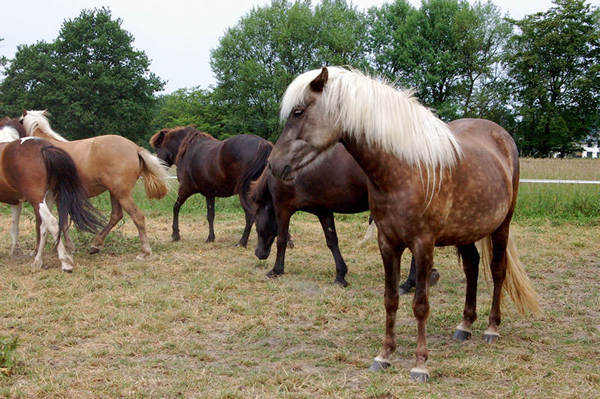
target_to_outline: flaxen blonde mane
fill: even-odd
[[[60,141],[68,141],[63,137],[52,129],[46,115],[48,114],[46,110],[31,110],[25,112],[21,119],[27,135],[28,136],[48,137]]]
[[[425,172],[427,187],[434,187],[441,182],[441,173],[443,169],[453,167],[461,156],[462,152],[459,144],[448,126],[417,100],[410,91],[396,89],[383,80],[370,77],[360,72],[339,67],[328,67],[328,79],[324,87],[319,106],[334,124],[338,126],[342,134],[388,152]],[[302,104],[312,81],[320,74],[322,70],[313,70],[298,76],[288,87],[282,99],[280,117],[284,121],[297,104]]]

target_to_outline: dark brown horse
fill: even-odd
[[[45,140],[37,138],[22,138],[9,142],[0,143],[0,202],[8,203],[20,212],[22,202],[27,200],[32,206],[35,214],[37,239],[36,246],[36,254],[32,267],[39,268],[43,265],[42,254],[48,230],[57,242],[57,249],[63,272],[71,272],[73,268],[73,259],[66,249],[61,238],[67,231],[69,216],[78,229],[93,232],[97,231],[102,225],[97,212],[87,200],[87,194],[83,186],[74,163],[67,153]],[[18,219],[15,221],[13,208],[13,224],[11,228],[11,236],[12,240],[11,255],[15,253],[17,247]],[[8,125],[23,137],[24,133],[18,125],[2,120],[0,124],[0,131]],[[59,221],[50,212],[51,204],[56,200]]]
[[[489,261],[494,287],[488,326],[483,339],[490,344],[498,341],[501,318],[500,307],[503,289],[508,292],[519,311],[539,312],[537,296],[518,258],[509,233],[512,215],[516,204],[519,179],[519,163],[517,147],[509,134],[494,122],[476,119],[464,119],[445,124],[407,92],[400,91],[380,81],[355,71],[332,67],[307,72],[296,78],[287,89],[282,101],[281,116],[287,123],[269,158],[272,174],[286,181],[292,181],[303,168],[319,160],[324,152],[341,141],[368,177],[369,206],[378,228],[378,241],[385,271],[385,287],[386,331],[382,349],[370,368],[378,371],[391,365],[390,358],[396,347],[394,327],[398,301],[398,285],[401,254],[409,247],[416,262],[416,288],[413,304],[418,333],[415,365],[410,374],[416,381],[427,381],[429,377],[427,367],[426,323],[429,312],[428,287],[435,246],[456,246],[462,260],[467,283],[463,319],[453,337],[463,341],[471,336],[471,327],[476,318],[476,297],[479,255],[474,242],[481,241],[492,247],[484,253],[484,260]]]
[[[339,248],[333,213],[356,213],[368,210],[368,201],[367,178],[356,162],[345,149],[342,144],[337,144],[317,164],[299,171],[293,183],[283,181],[274,177],[267,169],[251,186],[251,198],[258,206],[256,213],[256,227],[258,239],[255,254],[260,259],[267,259],[273,242],[277,236],[277,253],[274,268],[266,274],[270,277],[281,276],[284,272],[285,254],[288,242],[288,232],[290,219],[295,212],[299,210],[311,213],[318,217],[324,232],[327,245],[334,259],[336,270],[336,277],[334,282],[345,287],[348,284],[346,280],[347,268]],[[401,287],[407,293],[414,285],[414,262],[412,262],[409,277]],[[436,283],[440,275],[432,273],[432,285]]]
[[[218,140],[207,133],[197,131],[194,127],[189,126],[161,130],[150,139],[150,144],[156,150],[157,156],[169,165],[176,164],[179,183],[178,197],[173,207],[173,227],[172,238],[175,242],[180,239],[178,220],[179,210],[188,197],[196,193],[206,196],[207,214],[209,229],[207,242],[213,242],[215,238],[214,227],[215,197],[228,197],[238,193],[245,213],[246,226],[238,245],[246,246],[255,215],[255,206],[245,199],[248,194],[250,182],[258,177],[262,172],[273,145],[265,139],[252,135],[238,135],[223,141]]]

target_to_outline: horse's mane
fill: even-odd
[[[68,141],[63,137],[52,129],[48,120],[46,116],[49,113],[45,110],[31,110],[25,111],[21,119],[22,123],[25,128],[27,136],[33,136],[35,131],[37,130],[41,131],[44,135],[59,141]]]
[[[328,79],[323,90],[321,101],[319,105],[328,116],[341,130],[343,134],[365,143],[369,146],[379,148],[394,155],[419,169],[424,168],[428,183],[435,185],[436,176],[444,167],[452,167],[462,155],[461,148],[448,126],[417,100],[409,90],[398,90],[382,79],[376,79],[355,70],[350,70],[339,67],[328,67]],[[313,70],[300,75],[288,86],[281,103],[280,119],[285,120],[296,105],[302,103],[310,87],[310,83],[320,74],[322,70]]]
[[[195,142],[201,139],[209,139],[215,141],[219,141],[208,133],[195,130],[195,128],[191,126],[187,126],[185,127],[180,127],[174,128],[169,131],[169,134],[173,134],[180,130],[188,129],[190,130],[185,137],[179,146],[179,150],[176,156],[175,163],[177,164],[182,157],[183,157],[190,146]]]
[[[18,120],[13,118],[5,117],[0,120],[0,142],[10,142],[16,140],[20,138],[26,137],[26,133],[24,128],[22,124],[18,122]]]

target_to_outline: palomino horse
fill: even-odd
[[[97,231],[102,225],[95,210],[89,202],[84,188],[79,178],[75,165],[67,153],[45,140],[37,138],[22,138],[0,143],[0,201],[9,204],[13,207],[13,214],[11,257],[17,251],[18,218],[15,223],[15,209],[21,210],[21,202],[26,201],[32,205],[35,214],[37,238],[35,256],[32,266],[39,269],[43,263],[42,255],[48,230],[57,242],[57,252],[63,271],[71,272],[74,266],[73,259],[66,249],[61,238],[61,233],[65,234],[68,227],[69,216],[78,229],[93,232]],[[18,136],[22,127],[9,123],[4,118],[0,123],[0,135],[4,137],[7,130],[14,130],[9,136],[16,131]],[[57,201],[58,221],[50,211],[51,203]]]
[[[318,217],[324,232],[327,245],[334,259],[336,270],[336,277],[334,282],[345,287],[348,283],[345,278],[347,271],[347,266],[340,252],[333,213],[356,213],[368,210],[367,177],[352,157],[344,148],[342,144],[338,144],[315,165],[300,170],[293,182],[285,182],[275,177],[266,169],[258,179],[251,184],[250,198],[259,206],[256,212],[256,228],[258,237],[255,255],[260,259],[267,259],[273,242],[277,236],[277,253],[274,268],[266,274],[270,277],[281,276],[284,272],[285,253],[288,241],[289,222],[293,214],[299,210],[311,213]],[[400,287],[406,287],[406,293],[413,285],[410,278]],[[435,284],[440,275],[435,271],[430,282]],[[411,273],[414,268],[414,262],[411,262]]]
[[[167,173],[159,159],[143,148],[123,137],[116,135],[104,135],[86,139],[73,141],[68,141],[52,130],[46,117],[46,111],[25,111],[21,119],[28,136],[36,136],[46,138],[54,145],[65,150],[72,158],[76,165],[81,179],[90,198],[109,190],[112,210],[109,222],[96,236],[90,248],[90,253],[96,253],[103,247],[106,236],[117,223],[123,218],[123,209],[128,213],[138,229],[141,246],[141,253],[136,258],[142,260],[152,253],[146,233],[144,216],[133,200],[132,192],[139,177],[143,177],[146,194],[149,198],[163,198],[168,191],[166,183]]]
[[[463,320],[454,335],[454,339],[463,340],[471,337],[471,326],[476,318],[476,296],[479,256],[475,243],[480,240],[491,245],[491,252],[483,255],[490,263],[494,287],[488,327],[484,334],[485,342],[495,343],[499,337],[498,328],[501,321],[500,306],[503,288],[507,290],[519,311],[539,312],[537,297],[524,270],[518,261],[514,245],[509,234],[510,223],[516,202],[519,179],[519,163],[516,145],[508,133],[495,123],[486,120],[464,119],[445,124],[409,94],[355,71],[332,67],[307,72],[297,77],[287,89],[281,103],[281,117],[287,121],[269,159],[272,174],[286,181],[292,181],[304,168],[320,159],[323,154],[340,140],[368,176],[369,205],[379,231],[378,242],[385,269],[385,287],[386,331],[382,349],[370,369],[379,370],[391,366],[390,358],[396,347],[394,327],[398,303],[398,286],[400,259],[404,250],[409,247],[416,262],[416,290],[412,305],[418,328],[416,363],[410,374],[416,381],[428,381],[429,375],[427,368],[426,323],[429,313],[428,286],[435,246],[456,246],[461,257],[467,282]]]
[[[209,233],[206,242],[213,242],[215,238],[214,227],[215,197],[228,197],[238,193],[245,213],[246,226],[238,244],[246,248],[248,239],[255,215],[255,207],[242,199],[246,197],[249,189],[250,182],[258,177],[264,169],[272,147],[270,142],[254,135],[238,135],[223,141],[218,140],[207,133],[201,132],[190,126],[161,130],[150,139],[151,146],[156,150],[158,157],[169,165],[176,164],[179,184],[178,197],[173,207],[173,224],[172,238],[174,242],[180,239],[178,218],[180,206],[192,195],[198,192],[206,197],[207,215],[209,226]]]

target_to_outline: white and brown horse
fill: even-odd
[[[497,124],[486,120],[464,119],[445,124],[408,93],[358,72],[335,67],[307,72],[297,77],[287,89],[281,103],[281,118],[287,122],[269,158],[269,165],[273,174],[284,180],[293,180],[300,170],[318,159],[338,142],[342,142],[368,177],[369,206],[379,231],[378,242],[385,269],[385,287],[386,331],[382,349],[370,369],[377,370],[391,366],[391,356],[396,347],[394,328],[398,301],[398,282],[401,255],[407,247],[412,251],[416,265],[416,290],[413,302],[413,311],[417,321],[418,332],[415,367],[411,371],[411,378],[420,381],[428,381],[426,334],[426,323],[429,313],[428,286],[435,246],[456,246],[461,257],[467,282],[463,320],[454,334],[455,339],[463,340],[471,337],[471,326],[476,318],[476,297],[479,257],[475,244],[479,239],[491,245],[491,251],[483,256],[490,264],[494,288],[488,326],[484,334],[485,342],[494,343],[499,336],[498,327],[501,320],[500,306],[503,290],[508,292],[519,311],[539,311],[537,297],[525,272],[519,262],[509,234],[511,220],[516,203],[519,178],[519,163],[517,147],[509,134]]]
[[[57,242],[57,252],[63,271],[71,272],[74,265],[73,259],[64,245],[61,234],[66,234],[69,216],[78,229],[95,232],[102,226],[97,212],[89,202],[84,188],[80,180],[74,163],[67,153],[45,140],[37,138],[26,138],[22,127],[18,121],[5,118],[0,121],[0,202],[11,204],[13,211],[13,223],[11,229],[11,256],[17,252],[18,220],[23,200],[32,205],[36,221],[37,240],[33,268],[40,268],[43,263],[42,255],[48,231]],[[58,219],[49,211],[54,199],[57,203]]]
[[[91,246],[90,253],[96,253],[102,248],[106,236],[117,223],[123,218],[123,209],[128,213],[136,226],[140,237],[141,251],[137,258],[142,260],[152,253],[146,233],[145,222],[145,217],[133,200],[132,192],[137,181],[141,176],[145,185],[146,195],[150,198],[163,198],[167,192],[167,187],[166,183],[167,173],[160,160],[145,149],[125,138],[117,135],[103,135],[81,140],[68,141],[52,129],[46,117],[46,111],[25,111],[21,117],[27,136],[43,137],[59,148],[64,149],[73,159],[89,197],[94,197],[108,190],[110,194],[112,210],[109,222],[96,236]]]

